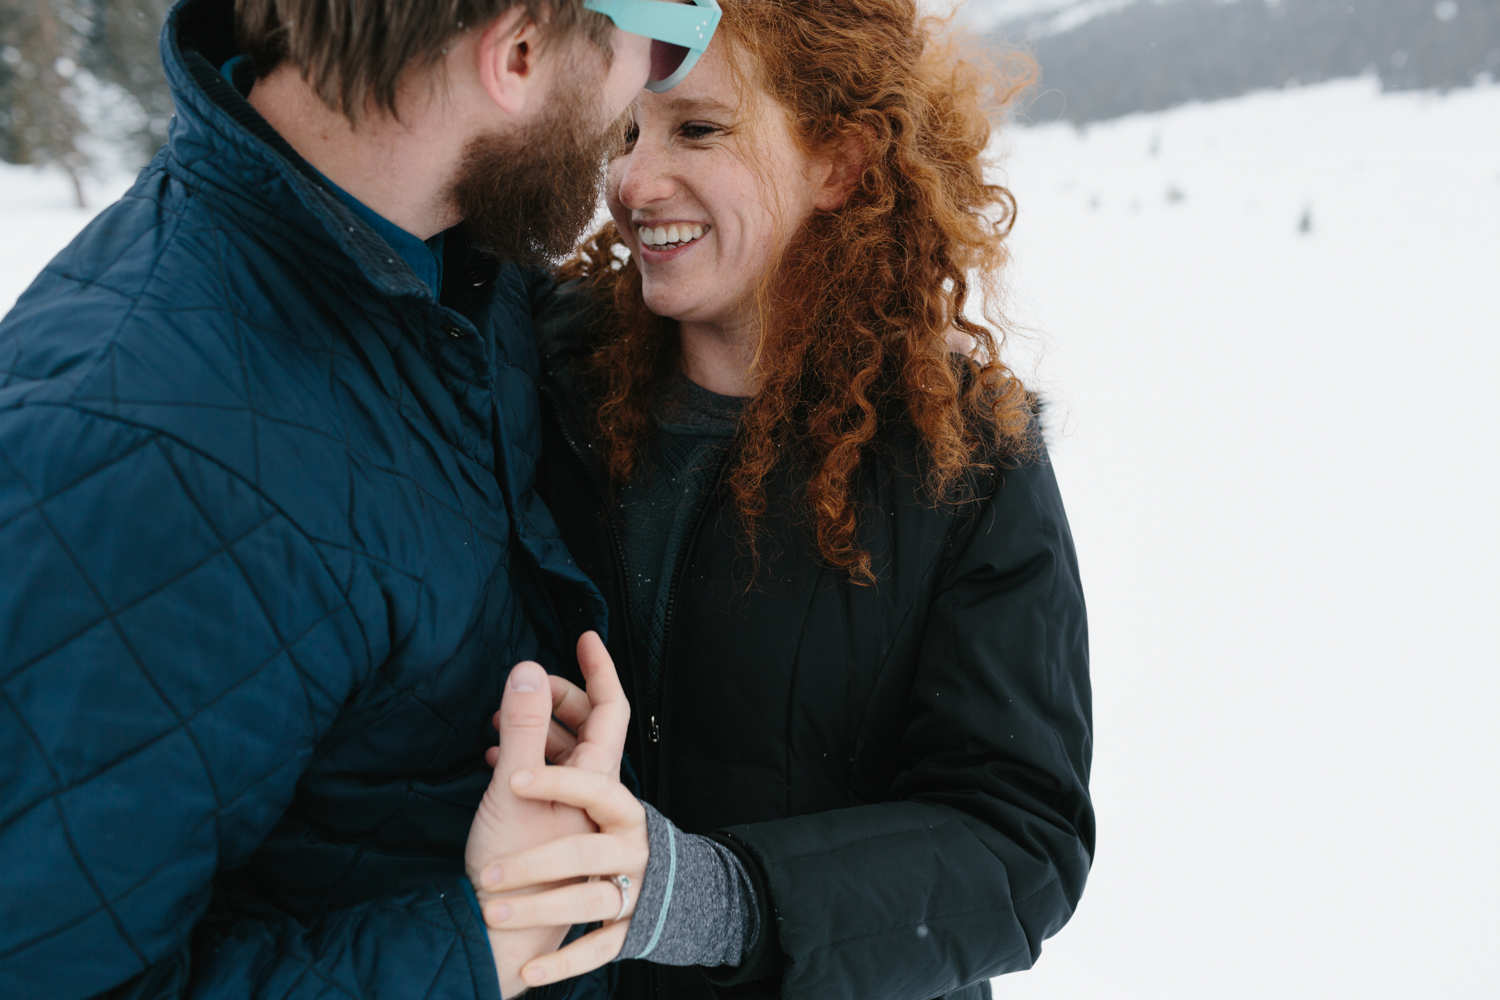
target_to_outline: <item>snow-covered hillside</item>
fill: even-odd
[[[1095,785],[1101,832],[1094,873],[1079,912],[1031,972],[996,981],[997,998],[1184,1000],[1492,997],[1500,866],[1490,842],[1500,819],[1493,769],[1500,756],[1500,657],[1494,644],[1499,554],[1495,373],[1500,367],[1500,87],[1381,95],[1374,80],[1353,80],[1132,117],[1077,130],[1063,124],[1008,132],[1002,175],[1019,200],[1011,310],[1033,333],[1015,342],[1052,401],[1053,454],[1072,520],[1090,603],[1097,718]],[[9,167],[0,172],[0,311],[88,217],[71,209],[68,182]]]
[[[1089,126],[1050,126],[1010,132],[1004,175],[1019,201],[1013,307],[1044,349],[1042,387],[1055,399],[1053,453],[1075,531],[1090,607],[1097,730],[1095,784],[1100,826],[1097,865],[1079,912],[1031,972],[996,981],[996,997],[1056,1000],[1493,997],[1500,865],[1485,842],[1500,818],[1493,766],[1500,758],[1497,545],[1500,334],[1500,88],[1381,95],[1371,79],[1269,93]]]
[[[1070,30],[1100,15],[1129,6],[1141,0],[959,0],[924,0],[922,7],[940,14],[955,9],[960,22],[982,31],[1003,24],[1030,20],[1036,24],[1038,31],[1046,33]],[[1156,0],[1163,3],[1171,0]]]

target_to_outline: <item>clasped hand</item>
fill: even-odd
[[[612,662],[595,632],[580,637],[577,651],[586,691],[527,662],[512,669],[495,722],[501,741],[486,754],[495,771],[472,824],[464,860],[486,921],[502,997],[511,998],[529,988],[580,975],[614,960],[625,943],[649,855],[644,808],[620,782],[619,773],[630,709]],[[570,926],[600,921],[605,925],[560,948]],[[622,892],[608,877],[623,874],[630,879],[629,897],[621,917]]]

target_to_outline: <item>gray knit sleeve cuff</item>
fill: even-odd
[[[664,965],[738,966],[753,946],[759,933],[759,910],[749,875],[732,851],[705,837],[683,833],[650,805],[643,803],[647,816],[649,858],[639,897],[619,959],[644,959]]]

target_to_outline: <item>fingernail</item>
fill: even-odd
[[[502,880],[502,869],[498,866],[493,866],[484,870],[481,874],[481,883],[484,888],[492,890],[500,884]]]
[[[488,908],[487,922],[491,924],[501,923],[509,919],[512,914],[512,909],[508,904],[502,903],[497,903]]]
[[[529,770],[522,769],[513,773],[511,777],[511,783],[513,787],[518,789],[525,788],[534,782],[535,777],[534,773]]]
[[[511,689],[520,692],[529,692],[538,690],[545,682],[545,673],[539,665],[532,663],[522,663],[515,666],[510,674],[509,685]]]
[[[538,984],[545,978],[546,974],[543,968],[535,966],[528,966],[522,970],[522,977],[528,982],[534,984]]]

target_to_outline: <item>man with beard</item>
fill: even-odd
[[[526,266],[568,250],[593,212],[604,135],[645,81],[687,69],[683,17],[705,47],[713,29],[693,5],[627,0],[184,0],[165,25],[161,49],[178,111],[168,144],[128,191],[51,263],[0,324],[0,857],[0,996],[57,1000],[86,997],[493,998],[521,993],[520,964],[561,944],[567,929],[492,933],[482,923],[470,877],[508,850],[590,828],[577,810],[519,803],[501,777],[542,760],[552,695],[538,662],[587,682],[592,705],[555,707],[581,740],[569,764],[617,769],[627,709],[597,637],[604,605],[569,556],[531,484],[539,440]],[[483,758],[504,688],[502,755],[493,785]]]

